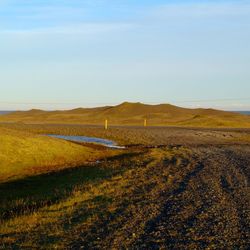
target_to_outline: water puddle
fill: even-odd
[[[60,139],[77,142],[90,143],[92,143],[102,145],[110,148],[123,149],[126,147],[120,146],[119,146],[113,141],[105,139],[93,137],[79,136],[74,136],[56,135],[50,134],[46,136],[49,136],[55,138]]]

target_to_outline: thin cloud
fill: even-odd
[[[113,32],[117,32],[127,30],[135,27],[135,25],[131,23],[78,23],[80,24],[70,25],[60,26],[44,28],[23,29],[19,29],[13,30],[12,29],[6,30],[2,30],[1,29],[0,34],[19,35],[50,35],[54,34],[65,35],[93,35],[106,33]]]
[[[190,3],[168,4],[158,6],[151,12],[151,16],[157,18],[161,19],[176,18],[202,18],[221,17],[248,16],[250,13],[250,3],[238,1],[236,2],[215,2],[207,3],[209,2],[204,3],[194,2]]]

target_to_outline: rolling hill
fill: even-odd
[[[148,125],[157,126],[182,126],[205,127],[241,127],[243,128],[250,127],[250,118],[249,116],[231,112],[222,111],[211,109],[188,109],[175,106],[168,104],[152,105],[148,105],[140,103],[133,103],[125,102],[116,106],[107,106],[95,108],[80,108],[64,111],[46,111],[33,109],[29,111],[20,111],[0,116],[0,122],[12,122],[35,123],[52,123],[56,124],[60,123],[67,124],[78,124],[101,125],[103,124],[105,119],[108,119],[110,125],[143,125],[144,119],[147,119]]]
[[[16,179],[18,179],[35,175],[44,174],[49,172],[53,172],[67,168],[83,165],[87,162],[92,161],[104,156],[104,154],[109,155],[109,151],[103,153],[90,147],[79,145],[62,140],[52,138],[45,136],[37,135],[30,133],[17,131],[10,129],[0,128],[0,183]]]

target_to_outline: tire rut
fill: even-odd
[[[207,248],[214,249],[248,249],[249,245],[249,190],[246,186],[246,177],[245,172],[249,167],[248,162],[245,161],[244,169],[239,165],[243,162],[238,160],[237,151],[232,150],[234,154],[224,149],[214,147],[209,149],[200,148],[193,151],[200,156],[192,162],[196,167],[184,176],[183,180],[179,184],[178,188],[167,194],[165,203],[160,214],[146,224],[144,233],[133,246],[133,249],[203,249]],[[234,180],[233,186],[230,182],[230,178]]]

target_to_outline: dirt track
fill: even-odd
[[[122,142],[127,135],[131,141],[136,142],[140,137],[140,145],[133,144],[128,150],[132,153],[123,158],[109,159],[99,164],[104,168],[109,166],[122,172],[100,182],[92,184],[90,188],[83,185],[77,192],[72,209],[68,211],[63,202],[60,206],[60,212],[64,216],[55,217],[57,212],[53,206],[36,211],[36,216],[47,217],[52,216],[56,221],[52,223],[30,226],[30,230],[21,232],[14,230],[7,234],[1,236],[0,240],[6,240],[5,247],[20,247],[21,245],[49,247],[56,247],[60,249],[222,249],[250,249],[250,186],[250,155],[249,130],[243,131],[230,131],[198,130],[174,128],[168,129],[154,128],[147,130],[142,138],[144,129],[136,129],[119,128],[108,132],[107,138],[118,138]],[[103,131],[83,128],[84,134],[100,136]],[[90,200],[83,200],[84,196],[91,196]],[[14,239],[12,244],[8,238]],[[73,199],[71,194],[68,199]],[[91,132],[86,134],[86,130]]]
[[[214,248],[219,249],[236,249],[249,247],[249,234],[250,220],[249,216],[250,198],[250,191],[248,186],[250,161],[242,157],[242,153],[244,155],[249,154],[249,148],[243,150],[236,147],[232,147],[227,149],[219,148],[200,148],[195,150],[199,156],[194,165],[193,169],[186,174],[179,184],[180,185],[165,197],[167,201],[163,206],[161,213],[155,218],[148,222],[144,233],[135,245],[147,249],[154,249],[160,246],[172,249]]]
[[[81,232],[82,241],[74,238],[71,248],[79,247],[105,249],[249,249],[250,216],[249,212],[250,202],[249,176],[250,160],[247,156],[250,152],[250,146],[241,147],[237,146],[221,147],[215,146],[213,147],[195,147],[183,154],[182,149],[174,149],[176,157],[172,158],[170,162],[165,159],[165,151],[170,148],[155,149],[153,154],[158,158],[146,165],[131,176],[126,176],[133,188],[130,192],[126,192],[121,195],[123,199],[127,198],[129,202],[125,205],[123,203],[119,204],[118,212],[113,218],[106,219],[101,223],[93,226],[90,234]]]

